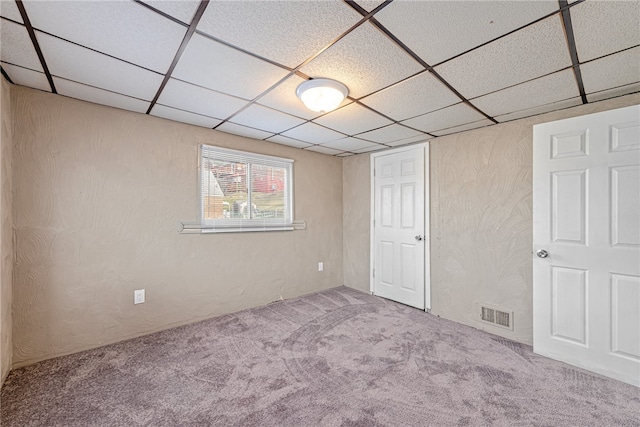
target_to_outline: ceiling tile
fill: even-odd
[[[628,94],[638,92],[640,92],[640,82],[632,84],[623,86],[616,88],[590,94],[586,95],[589,102],[595,102]]]
[[[464,103],[460,103],[455,105],[404,121],[403,123],[414,128],[422,130],[426,132],[434,133],[434,131],[477,121],[485,117]]]
[[[371,11],[373,10],[384,2],[384,0],[356,0],[355,3],[359,4],[361,7],[367,11]]]
[[[570,12],[579,61],[583,62],[636,45],[640,44],[640,1],[588,1],[571,7]]]
[[[161,75],[90,50],[45,34],[38,32],[37,37],[50,71],[52,75],[130,96],[146,100],[152,100],[163,79]]]
[[[33,88],[49,92],[51,92],[51,88],[46,76],[44,73],[39,72],[29,69],[8,64],[3,62],[2,67],[15,84]]]
[[[304,149],[307,150],[312,151],[324,154],[332,155],[336,155],[342,153],[342,150],[337,150],[330,148],[318,145],[317,145]]]
[[[408,138],[416,137],[422,134],[418,131],[397,124],[393,124],[382,128],[357,135],[360,138],[379,143],[387,143],[398,140]]]
[[[420,65],[381,32],[366,22],[329,48],[307,65],[301,68],[302,72],[312,77],[326,77],[340,81],[348,87],[352,97],[358,98],[395,83],[423,69]]]
[[[391,124],[391,121],[368,109],[356,103],[353,103],[334,111],[314,120],[314,122],[346,134],[351,135],[366,131],[372,129],[382,127]]]
[[[32,69],[38,71],[43,71],[40,61],[33,46],[33,44],[25,27],[21,25],[5,20],[0,20],[0,38],[2,45],[0,52],[0,56],[2,61]]]
[[[145,113],[151,102],[144,101],[82,84],[54,77],[54,83],[59,94],[73,98],[122,109],[141,113]]]
[[[274,133],[279,133],[301,124],[305,122],[305,120],[269,108],[254,104],[232,117],[229,121],[242,125],[249,126]]]
[[[306,80],[298,76],[293,75],[258,100],[257,103],[263,105],[309,120],[319,116],[321,113],[312,111],[305,107],[301,100],[296,95],[296,90],[298,86]],[[346,105],[353,102],[346,98],[340,106]]]
[[[488,126],[494,124],[490,120],[486,119],[467,124],[446,129],[439,131],[433,133],[437,136],[442,136],[455,133],[461,132],[478,128]]]
[[[342,138],[344,135],[313,123],[306,123],[302,125],[285,132],[282,135],[314,144],[320,144]]]
[[[260,140],[268,138],[274,135],[269,132],[265,132],[261,130],[243,126],[228,122],[226,122],[215,129],[217,130],[233,134],[247,137]]]
[[[380,145],[371,142],[356,138],[348,137],[322,144],[325,147],[336,149],[343,151],[353,151],[367,148]]]
[[[228,117],[246,105],[247,101],[207,89],[189,84],[175,79],[170,79],[158,99],[158,103],[171,107],[215,118],[224,119]]]
[[[532,116],[549,112],[581,105],[582,101],[580,97],[577,97],[568,99],[548,104],[522,110],[516,111],[502,115],[493,117],[500,122],[504,122],[518,119]]]
[[[438,74],[478,108],[504,122],[580,104],[557,1],[479,2],[427,2],[356,0],[366,11],[384,5],[374,17],[430,64],[458,54],[428,72],[374,25],[363,22],[354,2],[304,1],[277,1],[209,2],[205,15],[159,99],[154,115],[242,134],[292,146],[324,145],[319,149],[359,150],[360,139],[379,150],[373,143],[398,146],[431,139],[424,132],[441,135],[490,124],[482,114],[465,104],[434,76]],[[158,90],[168,67],[201,1],[146,0],[122,2],[25,0],[47,63],[63,95],[142,112]],[[585,89],[590,102],[640,91],[640,2],[578,1],[570,7]],[[50,90],[25,27],[13,21],[21,19],[15,1],[0,1],[1,67],[18,84]],[[358,103],[346,99],[340,109],[322,116],[305,108],[294,92],[305,76],[334,78],[345,83]],[[259,59],[248,51],[285,63],[283,68]],[[289,68],[309,59],[309,63],[293,76]],[[489,43],[495,37],[524,25],[529,26]],[[554,14],[541,21],[527,25],[548,13]]]
[[[580,65],[585,91],[587,93],[591,93],[629,84],[640,81],[640,47],[636,47],[628,50],[596,60]]]
[[[145,3],[187,24],[190,24],[201,1],[182,0],[178,1],[174,0],[144,0]]]
[[[536,20],[559,9],[556,1],[395,1],[375,15],[376,19],[430,65],[434,65]]]
[[[358,150],[353,151],[354,153],[359,154],[370,152],[380,151],[388,148],[387,146],[376,144],[377,145],[366,148]]]
[[[252,100],[288,74],[286,70],[196,34],[194,34],[179,61],[172,75],[176,78],[228,94]]]
[[[275,136],[268,138],[266,141],[297,148],[303,148],[310,147],[312,144],[307,143],[280,135],[275,135]]]
[[[559,15],[555,15],[528,27],[436,67],[436,71],[465,97],[471,98],[532,79],[571,66],[571,62],[561,21]]]
[[[218,1],[210,2],[198,26],[198,30],[238,47],[292,68],[297,66],[330,43],[361,19],[361,15],[343,2],[329,1],[281,1],[276,3],[261,1]]]
[[[403,139],[395,141],[389,142],[385,145],[388,145],[392,147],[396,147],[410,144],[428,141],[429,140],[434,138],[430,136],[422,134],[422,135],[415,137]]]
[[[21,15],[15,1],[0,1],[0,16],[8,18],[18,22],[23,23]]]
[[[579,96],[580,95],[572,68],[564,71],[550,75],[524,83],[486,95],[471,100],[472,103],[481,110],[491,116],[499,115],[531,108]]]
[[[135,2],[114,1],[26,1],[24,4],[32,25],[36,28],[65,39],[130,62],[163,73],[167,71],[179,47],[186,32],[185,27],[169,20]]]
[[[150,114],[154,116],[163,118],[175,121],[194,125],[209,128],[211,129],[221,123],[221,120],[209,117],[172,108],[162,105],[156,104],[153,108]]]
[[[389,88],[383,90],[365,98],[361,102],[396,120],[402,120],[432,111],[457,103],[461,99],[428,72],[424,72]]]

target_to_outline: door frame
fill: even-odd
[[[431,308],[430,251],[431,240],[430,221],[430,186],[429,141],[378,152],[370,154],[370,270],[370,291],[373,295],[375,291],[375,280],[374,276],[375,260],[375,229],[374,225],[375,213],[375,160],[379,157],[395,154],[420,148],[424,148],[424,237],[424,285],[425,311],[429,312]]]

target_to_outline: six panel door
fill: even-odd
[[[534,126],[534,226],[533,235],[534,352],[639,386],[640,382],[640,105]]]

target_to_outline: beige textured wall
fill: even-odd
[[[532,224],[532,140],[531,123],[525,121],[491,127],[435,140],[431,144],[431,188],[432,194],[431,245],[432,313],[524,342],[531,342],[532,307],[531,266]],[[486,325],[478,321],[480,302],[514,311],[514,332]]]
[[[342,285],[342,164],[341,159],[96,105],[20,87],[13,88],[15,128],[14,181],[17,243],[14,291],[14,367],[179,325],[327,288]],[[295,219],[308,221],[307,231],[190,235],[177,233],[177,222],[196,220],[197,145],[204,143],[294,159]],[[146,288],[146,303],[133,306],[133,289]],[[317,262],[324,261],[324,272],[317,272]]]
[[[13,250],[13,226],[11,181],[12,171],[12,127],[13,129],[11,106],[11,86],[0,76],[0,208],[0,386],[11,368],[12,358],[12,318],[11,314],[12,296]]]
[[[532,343],[532,130],[534,124],[557,120],[640,103],[640,95],[636,94],[448,136],[435,139],[430,143],[431,233],[431,279],[432,313],[528,344]],[[345,206],[343,246],[345,254],[351,253],[350,263],[369,264],[369,254],[364,252],[361,241],[369,239],[369,229],[359,228],[356,232],[354,222],[369,221],[369,182],[362,177],[347,177],[347,171],[352,168],[368,176],[369,155],[345,158],[343,167],[345,172],[344,193],[354,195],[350,209]],[[507,331],[478,321],[479,303],[487,303],[514,311],[514,331]],[[344,278],[345,284],[362,290],[368,290],[368,272],[353,271],[345,267]]]
[[[362,155],[343,158],[343,228],[343,264],[345,285],[368,293],[370,289],[369,279],[370,275],[370,176],[370,155]]]

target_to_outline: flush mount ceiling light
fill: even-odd
[[[296,94],[300,100],[304,103],[306,107],[313,111],[323,113],[336,109],[349,93],[348,88],[343,84],[334,80],[322,78],[318,78],[305,81],[297,87]]]

